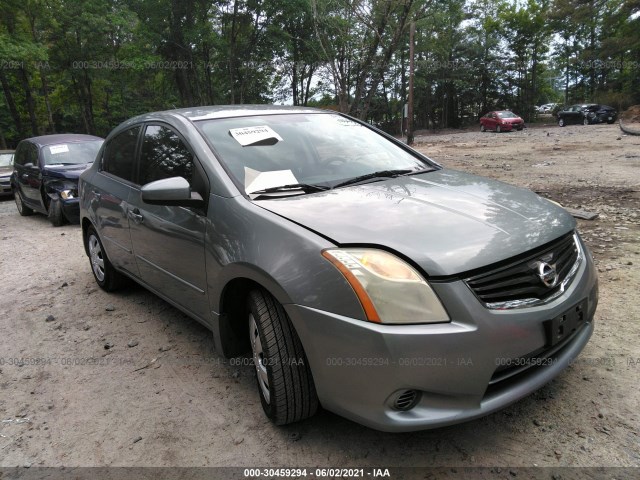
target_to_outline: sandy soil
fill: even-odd
[[[115,294],[106,294],[95,285],[82,245],[79,226],[52,227],[44,216],[19,217],[12,200],[0,201],[0,313],[0,466],[446,466],[530,467],[535,466],[640,466],[640,334],[640,223],[640,137],[623,136],[616,125],[606,126],[544,127],[503,134],[472,132],[417,136],[417,148],[446,166],[485,175],[530,188],[567,206],[600,213],[596,221],[579,221],[580,231],[594,252],[600,273],[601,297],[595,333],[579,360],[558,378],[523,401],[486,418],[453,427],[410,434],[389,434],[373,431],[324,411],[304,423],[275,428],[263,415],[250,366],[224,360],[214,352],[211,333],[152,294],[137,286]],[[517,473],[497,468],[505,479]]]

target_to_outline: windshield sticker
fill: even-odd
[[[242,146],[262,146],[273,145],[280,141],[283,141],[282,137],[279,135],[268,126],[254,126],[252,127],[247,127],[231,129],[229,130],[229,134]]]
[[[245,190],[248,195],[250,195],[254,192],[268,188],[294,184],[299,183],[291,170],[285,170],[261,172],[245,166]]]
[[[65,153],[69,152],[69,148],[67,144],[63,144],[59,145],[53,145],[49,147],[50,153],[54,155],[57,154]]]

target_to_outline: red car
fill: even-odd
[[[505,131],[512,131],[513,129],[522,130],[524,127],[524,120],[520,117],[510,111],[494,111],[488,113],[480,118],[481,127],[481,131],[484,132],[487,130],[494,130],[498,133]]]

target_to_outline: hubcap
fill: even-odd
[[[267,368],[266,369],[263,350],[257,325],[253,315],[250,312],[249,317],[249,327],[250,339],[253,355],[253,359],[256,370],[257,378],[261,391],[266,402],[268,405],[270,402],[270,392]]]
[[[99,241],[94,235],[91,235],[88,240],[89,252],[90,260],[93,272],[96,277],[100,282],[104,281],[105,275],[104,264],[104,260]]]

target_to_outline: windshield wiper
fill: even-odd
[[[408,174],[413,172],[417,173],[419,172],[409,169],[398,169],[394,170],[384,170],[371,173],[355,177],[337,184],[331,188],[337,188],[354,184],[364,181],[372,179],[381,178],[394,178],[398,176]]]
[[[271,187],[250,192],[247,193],[250,195],[259,195],[273,193],[287,192],[291,191],[300,190],[306,193],[311,193],[323,191],[327,190],[331,187],[320,185],[298,183],[300,184],[291,184],[279,186]]]

